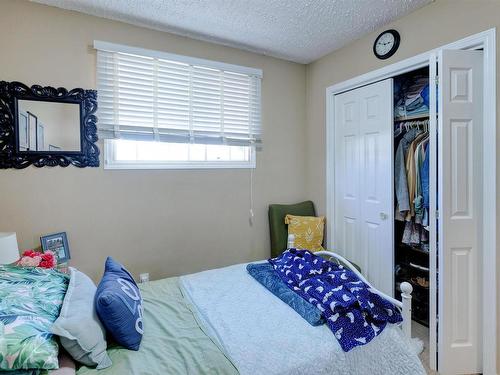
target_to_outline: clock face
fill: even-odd
[[[399,34],[396,30],[388,30],[379,35],[375,42],[374,47],[374,51],[377,57],[381,59],[386,59],[394,54],[398,48],[400,39]]]
[[[376,44],[376,50],[378,54],[382,56],[387,54],[392,48],[394,46],[395,40],[394,36],[390,33],[384,33],[378,40]]]

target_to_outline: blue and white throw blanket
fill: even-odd
[[[329,328],[333,332],[341,347],[346,352],[357,346],[366,344],[383,331],[387,323],[397,323],[402,321],[402,316],[394,305],[376,293],[350,270],[317,256],[306,250],[288,249],[280,256],[269,260],[274,269],[287,286],[321,311]]]

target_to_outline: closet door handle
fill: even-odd
[[[387,220],[388,216],[386,213],[381,212],[380,215],[380,219],[383,220]]]

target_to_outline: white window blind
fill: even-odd
[[[97,50],[98,122],[99,132],[102,138],[114,138],[185,143],[243,145],[252,145],[261,141],[261,85],[262,71],[255,69],[194,58],[95,41],[94,46]]]

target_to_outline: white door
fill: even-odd
[[[482,152],[480,148],[482,135],[482,97],[483,63],[482,52],[478,51],[440,51],[438,59],[438,73],[439,77],[438,94],[438,187],[437,202],[439,211],[438,228],[438,303],[437,314],[439,318],[438,331],[438,371],[443,374],[468,374],[481,372],[481,294],[480,284],[482,193]]]
[[[333,241],[335,250],[360,266],[364,275],[375,287],[392,297],[394,288],[393,277],[393,180],[392,163],[393,85],[391,78],[371,85],[366,86],[335,96],[335,148],[334,152],[335,174],[335,203],[334,207],[335,229]]]

